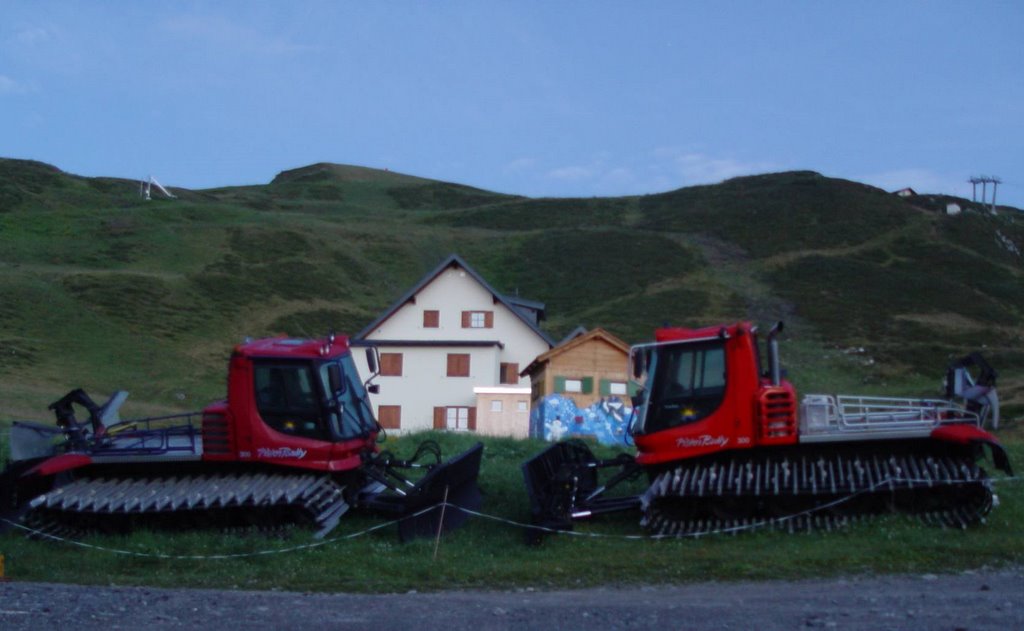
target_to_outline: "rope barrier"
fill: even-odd
[[[437,504],[402,518],[379,524],[358,532],[319,541],[284,548],[242,553],[203,555],[177,555],[126,550],[106,547],[66,538],[40,531],[1,517],[1,521],[35,536],[56,542],[68,544],[79,547],[128,556],[169,560],[227,560],[289,553],[321,547],[341,541],[354,539],[388,527],[396,525],[405,520],[421,516],[442,505]],[[452,504],[447,505],[464,510]]]
[[[863,494],[892,483],[957,484],[972,483],[976,481],[952,480],[944,481],[901,478],[894,478],[881,481],[872,486],[819,506],[789,515],[721,529],[683,535],[616,534],[570,531],[529,524],[463,507],[446,501],[441,502],[399,519],[388,521],[357,532],[319,541],[282,548],[241,553],[202,555],[178,555],[117,549],[65,538],[34,529],[2,517],[1,521],[35,536],[52,541],[113,554],[142,558],[153,558],[165,560],[227,560],[292,553],[322,547],[343,541],[352,540],[398,524],[405,520],[421,516],[439,508],[457,510],[471,516],[504,524],[517,528],[575,537],[629,540],[650,540],[696,538],[736,533],[784,523],[843,504]],[[1010,482],[1021,482],[1024,477],[1014,476],[1001,478],[990,478],[986,481],[994,485]]]

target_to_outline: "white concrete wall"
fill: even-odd
[[[492,295],[469,274],[458,268],[448,268],[415,295],[415,300],[400,307],[375,330],[366,335],[369,340],[461,341],[500,341],[505,347],[492,346],[482,347],[447,346],[428,347],[387,345],[379,347],[381,352],[403,353],[403,375],[399,377],[379,377],[380,393],[371,397],[376,412],[379,405],[401,405],[401,432],[432,428],[434,406],[456,406],[477,407],[473,388],[500,385],[500,363],[506,362],[517,363],[521,371],[538,355],[548,350],[548,343],[503,304],[494,302]],[[450,352],[470,354],[470,378],[447,377],[447,356]],[[493,328],[462,328],[462,311],[493,311]],[[439,328],[423,328],[423,313],[426,309],[439,311]],[[364,378],[368,373],[363,349],[355,348],[354,353],[357,365]],[[529,378],[519,378],[517,385],[529,387]]]

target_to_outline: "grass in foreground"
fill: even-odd
[[[460,530],[443,537],[436,553],[433,539],[399,544],[393,526],[352,540],[343,538],[383,522],[372,516],[348,514],[326,543],[305,549],[295,548],[314,543],[308,531],[296,529],[281,538],[200,532],[183,533],[141,532],[123,537],[91,537],[84,541],[96,549],[27,539],[11,532],[0,538],[8,578],[15,580],[100,584],[344,592],[390,592],[456,589],[549,589],[612,585],[680,583],[710,580],[792,579],[870,573],[941,572],[1024,562],[1024,540],[1018,528],[1024,516],[1024,485],[1014,480],[996,484],[1001,503],[990,515],[987,524],[964,531],[936,529],[902,517],[885,517],[830,533],[817,532],[792,535],[773,532],[660,541],[623,539],[623,535],[642,534],[636,515],[611,516],[576,526],[581,535],[609,535],[605,537],[557,535],[546,538],[540,547],[527,547],[521,528],[501,522],[475,518]],[[486,514],[526,523],[529,511],[518,465],[544,447],[543,442],[487,439],[480,480]],[[471,446],[474,436],[429,433],[390,441],[387,447],[406,455],[420,439],[439,439],[447,455]],[[1024,467],[1024,438],[1019,427],[1002,433],[1015,466]],[[161,558],[152,555],[194,557],[253,554],[229,559]]]

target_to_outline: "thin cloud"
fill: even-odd
[[[682,185],[690,185],[716,183],[734,177],[781,170],[780,165],[770,162],[745,162],[731,158],[715,157],[701,153],[680,151],[666,148],[655,150],[655,156],[662,161],[662,167],[655,170],[663,170],[671,177],[675,176]]]
[[[5,75],[0,75],[0,95],[7,95],[24,94],[30,92],[29,87]]]
[[[594,169],[576,165],[550,169],[547,173],[547,177],[551,179],[562,181],[578,182],[592,179],[596,176]]]
[[[191,39],[204,41],[215,46],[222,47],[237,53],[258,53],[270,55],[287,55],[307,52],[317,49],[312,46],[296,43],[283,37],[265,34],[221,17],[179,16],[165,20],[162,24],[162,28],[172,34]]]
[[[780,169],[779,165],[768,162],[745,162],[735,159],[709,156],[705,154],[673,148],[658,148],[638,156],[617,158],[606,152],[595,154],[589,163],[569,165],[547,170],[544,175],[547,181],[562,186],[586,187],[588,194],[602,194],[609,195],[654,193],[690,185],[713,183],[741,175],[747,175]],[[574,194],[585,194],[581,189]]]
[[[506,173],[514,173],[528,171],[534,169],[537,165],[538,161],[534,158],[525,157],[513,160],[505,165],[503,169]]]
[[[54,36],[53,29],[35,26],[33,27],[23,28],[14,32],[8,39],[9,43],[20,46],[33,46],[39,44],[45,43],[53,39]]]

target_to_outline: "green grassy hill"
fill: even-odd
[[[282,333],[317,336],[331,329],[357,332],[448,254],[458,252],[499,290],[546,302],[549,319],[544,325],[556,338],[580,324],[605,327],[630,342],[646,341],[660,323],[699,325],[742,319],[787,321],[783,361],[800,390],[934,394],[948,357],[981,348],[1000,372],[1003,400],[1023,402],[1024,215],[1006,207],[996,217],[961,199],[966,212],[953,218],[940,213],[946,198],[920,196],[905,200],[865,185],[804,172],[761,175],[653,195],[620,198],[530,199],[363,167],[319,164],[282,172],[268,185],[173,191],[179,199],[140,200],[137,181],[74,176],[38,162],[0,159],[0,420],[46,417],[45,405],[74,386],[105,394],[118,387],[132,391],[132,412],[198,407],[223,394],[226,358],[232,346],[246,336]]]

